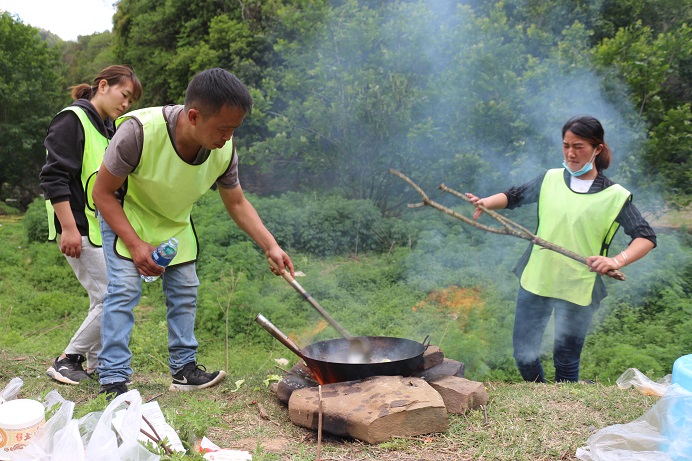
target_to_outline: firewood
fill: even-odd
[[[570,250],[547,241],[537,236],[524,227],[493,210],[487,208],[481,205],[474,205],[468,197],[461,193],[448,187],[444,184],[438,185],[438,189],[451,194],[468,202],[480,209],[498,222],[502,227],[495,227],[482,224],[441,204],[430,199],[424,191],[408,177],[396,170],[390,168],[389,172],[405,181],[422,196],[422,203],[413,204],[409,204],[408,207],[413,208],[424,206],[429,206],[475,227],[488,232],[504,235],[508,235],[530,241],[534,244],[563,255],[583,264],[588,265],[587,258]],[[611,270],[604,274],[617,280],[623,281],[627,278],[622,272],[615,270]]]

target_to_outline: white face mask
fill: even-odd
[[[579,177],[585,174],[593,169],[593,161],[596,155],[596,149],[594,149],[591,159],[580,169],[577,171],[573,171],[567,166],[566,160],[562,162],[563,167],[574,177]]]

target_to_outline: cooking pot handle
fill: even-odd
[[[428,350],[427,349],[430,345],[431,339],[430,335],[427,335],[424,339],[422,343],[423,347],[424,345],[424,350]]]

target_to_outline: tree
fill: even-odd
[[[181,102],[188,82],[195,73],[210,67],[223,67],[235,74],[249,87],[256,87],[262,80],[264,70],[270,67],[271,47],[267,45],[268,35],[274,26],[275,10],[283,5],[283,0],[264,1],[254,0],[239,2],[211,0],[194,0],[183,2],[172,0],[121,0],[114,16],[114,34],[116,38],[116,56],[122,61],[132,65],[144,84],[143,105],[156,105]]]
[[[655,127],[652,131],[646,157],[657,176],[665,181],[668,198],[683,205],[688,204],[692,195],[692,137],[692,113],[690,104],[685,104],[666,113],[662,122]]]
[[[283,45],[283,65],[273,75],[261,111],[274,117],[267,122],[273,136],[252,146],[253,161],[266,164],[270,159],[278,159],[283,175],[300,179],[299,187],[321,189],[335,188],[345,196],[354,199],[372,199],[384,212],[391,207],[395,183],[387,172],[390,167],[426,169],[425,159],[420,150],[429,135],[429,80],[436,64],[428,50],[434,47],[436,31],[443,25],[436,23],[436,11],[419,2],[386,2],[373,5],[352,0],[323,9],[324,18],[305,31],[302,19],[295,16],[284,17],[285,23],[302,31],[297,42]]]
[[[79,36],[76,42],[61,42],[58,46],[62,47],[63,60],[65,64],[64,79],[67,85],[71,86],[81,83],[86,83],[91,84],[94,78],[101,70],[110,65],[119,64],[115,55],[113,40],[114,38],[112,32],[106,31],[105,32],[97,33],[91,35]]]
[[[17,199],[22,209],[29,205],[38,193],[38,174],[45,159],[45,150],[42,143],[48,124],[60,106],[60,80],[55,70],[59,68],[60,58],[59,54],[42,40],[37,29],[23,24],[4,12],[0,17],[0,140],[0,197],[4,198],[11,197]]]

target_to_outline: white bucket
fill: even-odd
[[[10,453],[24,448],[29,442],[40,426],[45,423],[45,411],[44,407],[40,402],[29,399],[12,400],[0,405],[0,460],[9,460]]]

